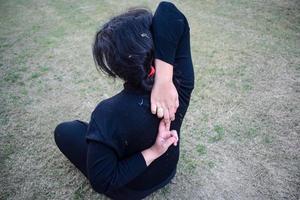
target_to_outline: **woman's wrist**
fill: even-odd
[[[168,82],[172,82],[173,74],[173,66],[170,64],[159,59],[155,59],[155,66],[156,70],[155,75],[155,82],[164,83]]]
[[[156,154],[154,150],[150,147],[151,148],[146,149],[141,152],[145,160],[147,166],[149,166],[153,161],[159,157],[160,156]]]

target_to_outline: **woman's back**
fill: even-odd
[[[91,122],[96,123],[101,133],[101,139],[97,131],[98,136],[93,135],[93,131],[87,131],[87,138],[105,141],[115,152],[121,160],[143,150],[152,146],[155,141],[157,135],[159,123],[161,119],[151,113],[150,104],[150,93],[140,88],[138,88],[126,82],[122,91],[114,96],[99,103],[92,115]],[[152,31],[156,48],[155,57],[170,63],[174,68],[173,82],[178,92],[179,98],[179,106],[175,115],[175,120],[172,121],[170,129],[177,131],[179,138],[181,125],[189,104],[191,94],[194,87],[194,74],[190,48],[190,37],[189,33],[190,29],[186,17],[171,3],[161,2],[153,18]],[[165,153],[154,161],[141,173],[127,184],[120,190],[124,191],[124,188],[143,191],[162,186],[171,179],[175,176],[177,163],[179,159],[179,145],[175,146],[171,145]],[[171,41],[171,31],[178,33],[174,36],[174,41]],[[174,47],[174,43],[177,43],[177,48]]]
[[[132,88],[129,86],[125,86],[124,90],[114,96],[99,103],[92,115],[92,123],[95,123],[99,132],[95,131],[88,131],[86,137],[94,140],[105,141],[109,146],[113,148],[119,159],[123,159],[127,157],[152,146],[157,136],[160,119],[158,118],[150,112],[150,93],[145,92]],[[151,163],[143,173],[138,176],[127,185],[128,188],[140,190],[152,188],[152,187],[157,185],[169,177],[175,169],[179,158],[179,145],[175,146],[171,145],[166,153]],[[176,127],[177,132],[180,131],[181,122],[180,117],[176,117],[176,120],[172,122],[172,126]]]

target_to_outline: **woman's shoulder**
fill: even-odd
[[[125,93],[120,93],[118,94],[106,99],[101,101],[96,107],[92,113],[91,118],[91,122],[95,124],[95,126],[103,138],[108,142],[111,138],[115,138],[115,140],[119,140],[116,138],[121,138],[129,135],[133,132],[137,130],[141,131],[155,122],[156,124],[156,116],[151,113],[150,104],[150,98],[146,95],[142,95]]]
[[[133,112],[131,113],[137,112],[142,109],[142,110],[149,109],[149,113],[150,111],[150,96],[148,95],[142,95],[129,93],[122,91],[109,98],[103,100],[98,103],[93,112],[93,115],[96,115],[105,116],[105,118],[109,118],[111,117],[118,118],[118,116],[120,116],[124,113]]]

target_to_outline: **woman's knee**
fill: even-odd
[[[60,143],[61,144],[67,141],[64,140],[70,139],[69,138],[74,130],[75,129],[76,131],[77,127],[77,122],[75,121],[66,121],[68,122],[63,122],[57,125],[54,131],[54,138],[57,145],[58,146],[60,147]]]
[[[77,120],[73,120],[75,121],[71,121],[63,122],[57,125],[54,131],[54,138],[57,145],[62,144],[60,143],[67,142],[64,140],[69,140],[69,139],[74,137],[75,136],[80,136],[77,134],[81,134],[81,133],[86,131],[87,125],[87,123]]]
[[[57,145],[59,146],[60,140],[61,139],[63,134],[64,134],[65,130],[66,130],[67,122],[63,122],[59,124],[58,124],[55,129],[54,132],[54,138]]]

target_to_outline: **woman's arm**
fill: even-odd
[[[177,109],[179,105],[178,94],[172,80],[173,76],[173,66],[159,59],[155,59],[156,72],[155,76],[154,83],[151,93],[151,111],[153,114],[157,114],[158,117],[164,117],[165,122],[168,122],[175,119],[175,114]],[[161,112],[156,112],[160,106],[163,110],[162,114]]]
[[[149,148],[137,153],[132,155],[125,159],[119,160],[114,149],[110,145],[105,139],[98,139],[98,141],[92,139],[88,139],[87,164],[87,171],[90,182],[94,190],[100,193],[106,193],[111,192],[125,185],[131,181],[140,174],[156,159],[166,152],[170,145],[177,145],[178,140],[178,136],[176,131],[169,131],[170,124],[165,124],[164,121],[161,121],[156,141],[154,145]],[[97,126],[95,122],[91,121],[89,125],[88,134],[91,132],[99,131]]]
[[[119,160],[118,159],[113,149],[102,143],[94,141],[91,141],[88,143],[87,164],[88,175],[90,183],[94,190],[100,193],[107,193],[119,188],[132,180],[145,170],[147,166],[142,153],[140,152],[131,156],[127,159]]]
[[[175,5],[169,2],[161,2],[158,7],[153,17],[152,23],[152,27],[155,49],[155,65],[156,69],[155,80],[153,88],[151,94],[151,112],[158,115],[158,117],[164,117],[164,120],[167,122],[175,119],[175,113],[179,105],[178,94],[176,89],[172,81],[173,75],[173,69],[177,47],[186,25],[184,16],[175,6]],[[163,114],[157,112],[158,107],[163,107]]]
[[[165,121],[161,120],[159,125],[159,129],[157,137],[154,145],[150,147],[150,148],[143,151],[142,152],[142,153],[147,164],[147,167],[153,161],[157,158],[164,154],[171,145],[173,144],[176,146],[178,142],[178,136],[176,130],[169,130],[170,128],[170,121],[169,123],[165,123]]]

